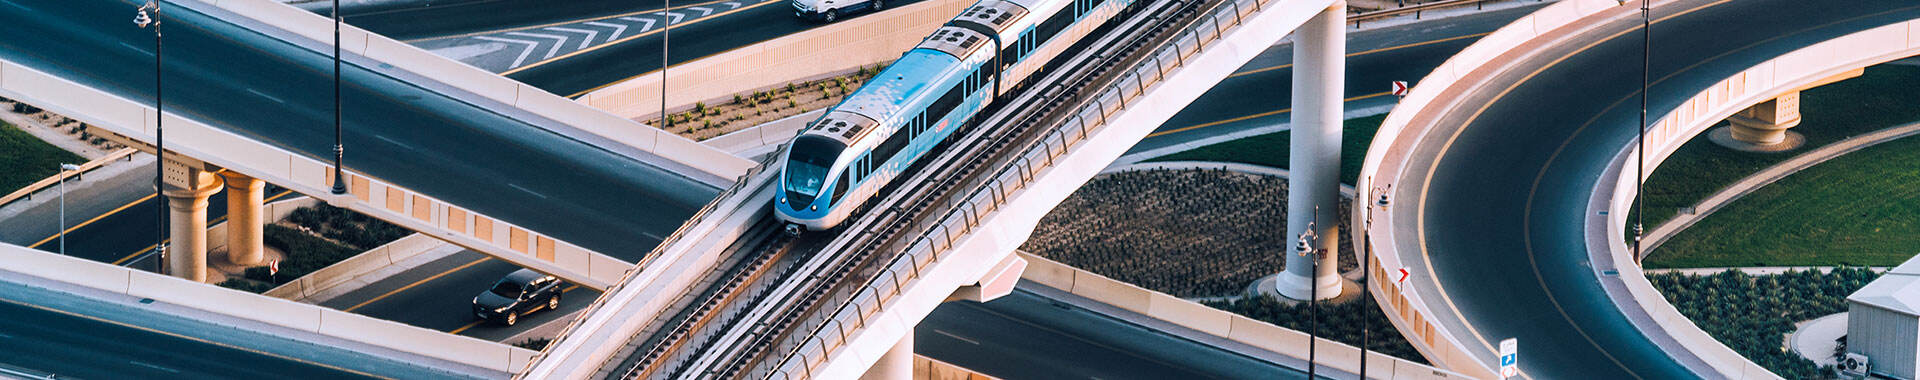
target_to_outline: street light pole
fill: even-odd
[[[1650,20],[1650,0],[1642,0],[1640,9],[1643,23],[1643,74],[1640,95],[1640,119],[1638,127],[1636,169],[1636,186],[1634,236],[1633,254],[1635,263],[1639,263],[1643,255],[1644,209],[1644,185],[1645,179],[1646,131],[1649,126],[1647,121],[1650,78],[1651,37]]]
[[[67,227],[66,218],[66,192],[65,183],[69,178],[68,171],[78,171],[79,167],[71,164],[63,163],[60,166],[60,183],[59,188],[60,192],[59,209],[59,253],[63,256],[67,254],[65,240],[65,236]]]
[[[342,118],[343,120],[341,87],[342,77],[341,69],[342,65],[341,48],[341,20],[339,10],[339,0],[334,0],[332,6],[332,15],[334,27],[334,75],[335,125],[334,166],[334,182],[331,189],[332,194],[344,194],[348,192],[344,179],[343,160],[344,156]]]
[[[1312,281],[1309,299],[1310,318],[1309,341],[1308,378],[1313,380],[1316,371],[1315,358],[1317,351],[1318,313],[1318,280]],[[1310,273],[1316,273],[1320,256],[1312,243],[1317,237],[1315,221],[1308,221],[1304,231],[1299,235],[1296,250],[1300,256],[1314,255],[1311,261],[1312,270]],[[1317,220],[1317,206],[1315,212]]]
[[[671,8],[671,0],[663,0],[663,7],[660,15],[665,25],[662,30],[662,48],[661,87],[660,111],[662,120],[660,128],[664,131],[671,131],[671,119],[667,113],[667,98],[668,94],[667,85],[667,71],[670,64],[669,51],[670,32],[672,25],[672,18],[667,15]]]
[[[162,18],[161,0],[151,0],[138,8],[135,23],[142,28],[152,26],[154,33],[155,59],[154,81],[155,85],[154,104],[156,118],[155,123],[155,153],[156,158],[154,183],[155,191],[157,228],[155,250],[157,257],[157,272],[167,274],[167,229],[166,215],[168,211],[164,191],[164,142],[162,125],[164,121],[162,74]]]

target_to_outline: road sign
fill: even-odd
[[[1509,338],[1501,341],[1499,345],[1500,363],[1500,373],[1502,379],[1509,379],[1518,376],[1517,361],[1517,340],[1513,338]]]
[[[1409,95],[1410,89],[1407,81],[1392,81],[1392,95],[1403,97]]]
[[[1404,268],[1400,268],[1398,271],[1400,275],[1394,282],[1403,284],[1408,278],[1410,274],[1408,270]]]
[[[279,270],[279,264],[280,260],[275,259],[269,261],[269,272],[270,276],[278,275]]]

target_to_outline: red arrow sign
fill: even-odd
[[[1398,269],[1400,275],[1396,282],[1397,283],[1403,283],[1408,277],[1410,273],[1409,271],[1403,268]]]
[[[1410,91],[1407,81],[1392,81],[1392,95],[1397,96],[1407,96]]]

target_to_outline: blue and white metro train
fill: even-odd
[[[995,98],[1022,84],[1056,57],[1137,0],[982,0],[962,12],[811,124],[787,146],[773,208],[792,234],[834,228],[915,162],[928,155],[938,144],[954,135]]]

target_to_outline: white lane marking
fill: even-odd
[[[580,33],[586,34],[588,36],[580,42],[578,49],[586,49],[594,38],[598,35],[599,31],[569,28],[555,27],[544,28],[548,30],[563,32]]]
[[[521,66],[528,57],[532,50],[537,46],[537,42],[512,39],[501,38],[485,36],[479,36],[474,38],[483,40],[516,44],[523,44],[527,45],[521,51],[517,59],[508,67],[509,69]]]
[[[650,30],[653,25],[656,21],[652,19],[647,18],[633,17],[622,17],[619,19],[623,20],[635,22],[641,22],[645,23],[641,26],[639,31],[644,32]]]
[[[137,366],[145,367],[167,372],[172,373],[180,373],[179,370],[139,361],[130,361],[127,363]]]
[[[407,144],[394,140],[383,135],[375,135],[376,138],[394,145],[405,148],[409,150],[419,150]]]
[[[118,42],[118,44],[131,50],[141,53],[145,55],[152,56],[152,53],[141,48],[137,46],[124,42]]]
[[[548,197],[539,193],[533,191],[520,186],[516,184],[509,183],[508,185],[513,188],[544,199],[547,199]]]
[[[0,333],[0,338],[13,338],[14,336],[8,334]]]
[[[20,9],[25,10],[31,11],[32,9],[20,4],[15,3],[14,1],[8,0],[0,0],[0,2],[3,2],[9,5]]]
[[[623,24],[598,22],[587,22],[583,24],[604,27],[614,28],[615,30],[610,34],[606,40],[606,42],[611,42],[620,36],[628,26]]]
[[[697,10],[701,12],[701,15],[697,17],[704,17],[712,14],[713,10],[708,8],[702,7],[689,7],[685,9],[693,10]]]
[[[274,97],[250,88],[249,87],[246,91],[260,97],[282,104],[286,104],[286,102],[281,99]]]
[[[949,332],[937,329],[932,330],[939,334],[948,336],[954,339],[966,342],[975,345],[979,345],[980,343],[974,340],[965,338]]]
[[[723,3],[723,4],[728,6],[728,10],[736,9],[740,7],[742,4],[738,2],[725,2],[727,3]]]
[[[519,32],[510,32],[509,35],[513,35],[530,37],[555,39],[557,41],[550,49],[543,59],[548,59],[554,57],[563,43],[564,45],[568,38],[564,36]]]
[[[667,25],[681,22],[680,21],[685,15],[678,13],[664,12],[656,14],[663,14],[667,19],[668,17]]]

